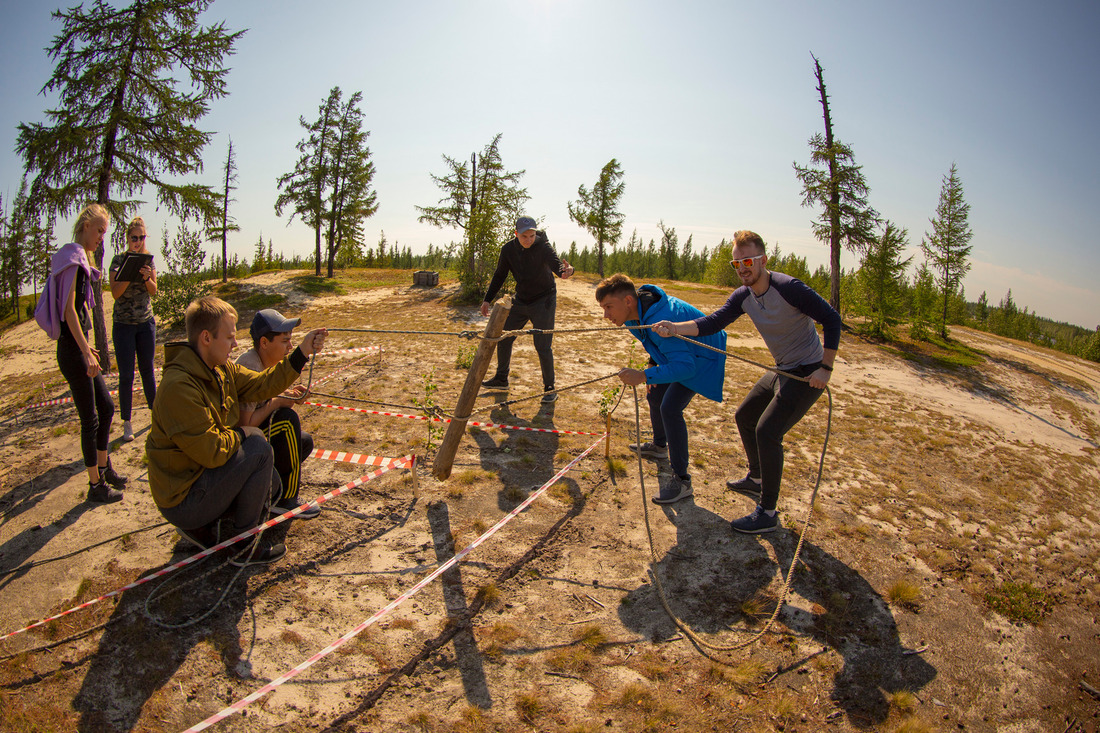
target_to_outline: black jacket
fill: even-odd
[[[545,232],[537,231],[534,245],[526,250],[515,237],[502,247],[496,269],[483,301],[492,303],[510,271],[516,282],[516,301],[528,304],[557,291],[554,276],[561,277],[563,266],[558,256],[549,242]]]

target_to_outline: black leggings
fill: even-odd
[[[783,470],[784,457],[783,440],[785,435],[808,411],[824,391],[810,387],[808,383],[766,372],[755,384],[736,411],[735,417],[748,461],[750,475],[760,477],[762,482],[762,496],[760,504],[766,510],[776,509]],[[786,370],[798,377],[809,377],[820,365],[815,363]]]
[[[275,497],[276,502],[297,497],[300,487],[302,464],[314,449],[314,443],[310,434],[302,431],[299,417],[293,409],[288,407],[279,407],[260,427],[268,434],[274,455],[274,467],[281,480],[283,491],[282,495]]]
[[[57,346],[57,359],[60,370],[67,381],[79,416],[81,427],[81,448],[85,467],[97,466],[97,450],[104,451],[108,450],[111,425],[115,407],[102,374],[89,379],[83,356],[76,341],[68,331],[68,326],[64,325]]]

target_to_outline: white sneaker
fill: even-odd
[[[134,434],[132,429],[130,420],[122,420],[123,434],[121,440],[124,442],[130,442],[134,440]]]

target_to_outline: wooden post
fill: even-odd
[[[480,342],[453,414],[457,416],[468,416],[472,409],[496,347],[496,342],[488,339],[498,337],[503,331],[503,326],[511,307],[511,297],[505,297],[494,304],[484,334],[487,338]],[[456,417],[452,419],[442,440],[433,465],[433,475],[440,480],[447,480],[451,474],[454,459],[461,439],[465,431],[468,418],[460,419]]]
[[[611,416],[610,413],[605,416],[606,426],[606,433],[607,433],[605,445],[605,459],[610,461],[610,450],[611,428]]]

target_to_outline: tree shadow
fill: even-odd
[[[805,542],[791,590],[811,607],[808,611],[787,600],[778,619],[796,634],[804,634],[841,654],[844,664],[833,680],[832,700],[845,711],[851,724],[860,728],[882,725],[891,710],[886,694],[902,690],[917,692],[934,679],[938,671],[917,654],[906,654],[891,609],[860,574],[815,544]],[[755,623],[765,601],[766,612],[770,612],[798,540],[797,532],[785,528],[761,538],[733,534],[726,519],[696,505],[690,498],[664,508],[667,519],[677,526],[677,544],[667,551],[656,566],[672,610],[694,631],[711,634],[734,628],[755,633],[745,622]],[[647,583],[629,593],[618,611],[624,626],[655,640],[666,638],[678,630],[662,609],[653,585]],[[772,546],[776,561],[765,549],[763,540]],[[747,638],[740,634],[726,644]]]

